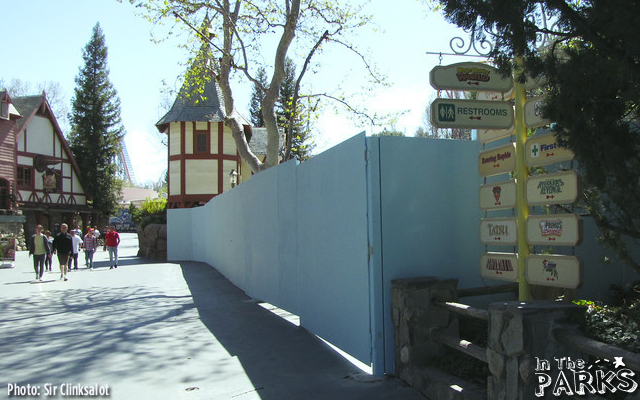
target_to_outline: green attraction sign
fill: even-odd
[[[512,127],[514,123],[514,113],[512,105],[506,101],[483,101],[460,99],[446,99],[438,98],[431,103],[431,123],[438,128],[456,128],[479,129],[508,129]]]

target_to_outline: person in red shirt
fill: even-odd
[[[118,246],[120,242],[120,237],[114,226],[107,227],[107,232],[105,236],[105,242],[104,246],[103,251],[108,249],[109,253],[110,262],[111,266],[110,269],[117,268],[118,260]]]

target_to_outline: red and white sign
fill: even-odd
[[[548,214],[544,215],[531,215],[527,220],[526,226],[527,234],[527,243],[531,245],[546,245],[569,246],[577,246],[581,239],[580,219],[574,214]]]
[[[516,282],[518,278],[518,255],[513,253],[488,252],[481,256],[481,278],[501,280],[512,282]]]
[[[530,255],[527,259],[526,277],[529,284],[559,287],[573,289],[579,287],[582,282],[582,268],[580,260],[576,257],[572,256],[552,255]]]
[[[515,180],[498,182],[486,184],[481,186],[479,192],[479,196],[480,208],[483,210],[490,210],[516,208],[516,184]]]
[[[488,245],[515,245],[517,242],[517,219],[515,218],[485,218],[480,221],[480,239],[483,244]]]
[[[480,175],[485,177],[510,172],[514,170],[516,166],[516,160],[515,143],[509,143],[509,144],[499,147],[483,151],[479,154],[478,161],[478,167]]]

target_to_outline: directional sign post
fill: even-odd
[[[508,129],[514,124],[514,115],[513,108],[509,102],[503,101],[483,101],[459,99],[446,99],[438,98],[431,103],[431,121],[434,126],[438,128],[498,129]]]

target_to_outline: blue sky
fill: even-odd
[[[166,150],[159,142],[155,122],[160,119],[163,81],[172,87],[179,86],[178,76],[183,72],[186,55],[178,46],[180,38],[175,37],[158,44],[150,42],[151,32],[162,37],[167,28],[154,26],[135,14],[132,6],[112,0],[31,0],[8,3],[3,9],[3,31],[7,33],[6,56],[0,66],[0,78],[7,83],[16,78],[34,85],[46,81],[59,82],[69,103],[75,87],[74,79],[83,63],[82,50],[90,38],[93,26],[99,21],[104,32],[109,53],[110,78],[121,100],[123,122],[127,131],[126,142],[138,182],[158,180],[166,168]],[[417,0],[396,0],[392,2],[373,0],[367,9],[382,32],[364,34],[356,40],[361,48],[368,48],[372,58],[388,77],[391,87],[368,94],[367,107],[372,111],[407,111],[394,127],[411,136],[420,123],[423,110],[434,93],[428,82],[429,71],[438,63],[438,56],[424,54],[428,51],[450,52],[449,40],[462,33]],[[371,127],[354,124],[345,112],[337,115],[330,109],[319,119],[316,152],[324,150],[364,130],[370,133]],[[327,50],[322,63],[333,76],[349,73],[352,64],[344,62],[344,54]],[[236,105],[241,113],[246,113],[251,87],[247,85],[236,90]],[[444,57],[443,64],[463,61],[455,57]],[[324,78],[318,73],[316,85]],[[355,79],[360,73],[353,69]],[[382,128],[373,127],[374,133]],[[314,86],[313,79],[307,83]]]

